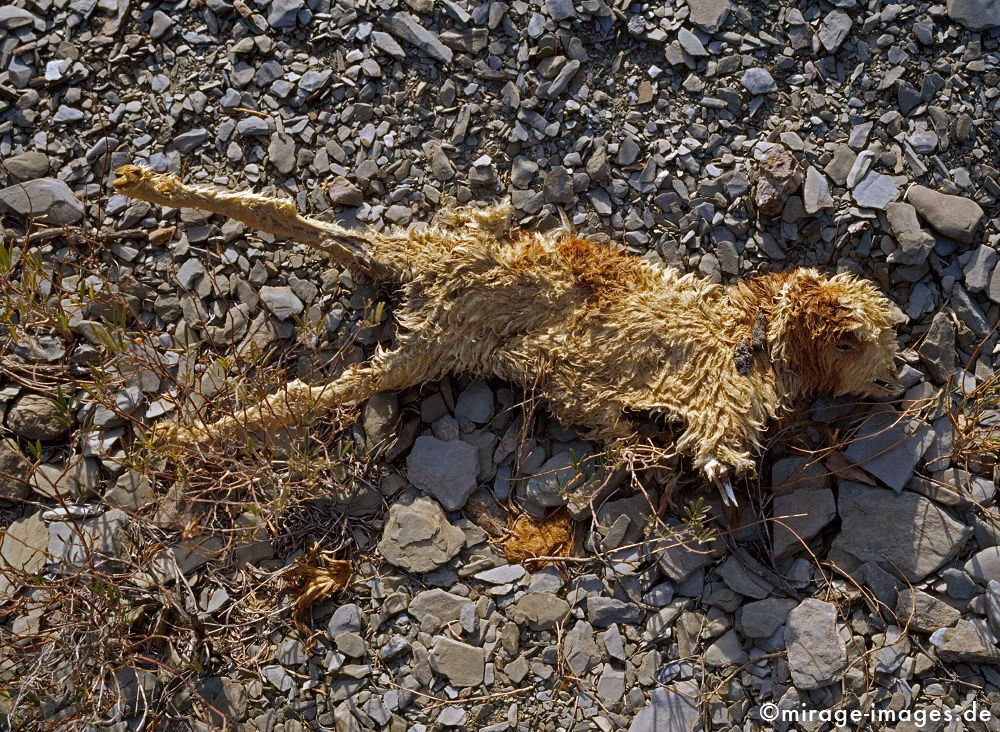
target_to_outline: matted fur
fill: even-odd
[[[167,439],[183,441],[225,437],[293,425],[311,409],[360,401],[382,390],[396,390],[459,372],[504,379],[533,390],[563,424],[601,442],[639,439],[637,414],[655,414],[680,426],[676,449],[691,456],[709,477],[748,470],[766,424],[815,394],[881,396],[896,391],[894,307],[872,284],[847,275],[826,276],[814,269],[801,268],[721,286],[569,234],[554,235],[511,231],[508,206],[450,210],[433,225],[383,233],[354,231],[299,215],[290,201],[183,184],[174,176],[126,166],[117,170],[116,189],[130,196],[174,207],[189,206],[227,215],[258,229],[300,241],[327,253],[339,265],[363,271],[400,294],[394,313],[399,327],[398,347],[350,368],[331,383],[310,386],[300,381],[237,417],[163,430]]]

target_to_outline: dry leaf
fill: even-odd
[[[318,547],[314,545],[312,549],[298,559],[290,575],[291,580],[298,582],[294,616],[296,620],[316,601],[344,590],[349,584],[353,571],[351,564],[347,561],[327,558],[319,552]]]
[[[558,557],[569,556],[573,550],[572,521],[570,513],[565,509],[559,509],[540,521],[524,514],[515,520],[510,528],[510,534],[502,544],[507,559],[512,562],[522,562],[537,557]],[[544,566],[545,562],[533,562],[532,566],[537,567]]]

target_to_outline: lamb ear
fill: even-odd
[[[797,308],[801,323],[815,338],[835,339],[856,328],[861,324],[858,314],[854,309],[843,304],[843,286],[837,281],[824,278],[817,273],[806,272],[789,293]]]

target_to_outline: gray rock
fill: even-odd
[[[694,571],[711,563],[711,545],[699,542],[677,519],[668,519],[666,523],[667,527],[674,532],[672,536],[659,541],[658,545],[650,547],[650,551],[659,551],[659,566],[666,576],[675,582],[680,583],[686,580]]]
[[[25,393],[16,400],[7,415],[7,427],[17,435],[30,440],[52,440],[60,438],[68,432],[73,422],[72,414],[64,414],[51,398],[39,394]]]
[[[0,27],[9,30],[13,30],[31,25],[45,25],[37,16],[26,10],[9,4],[0,7]]]
[[[836,185],[843,186],[846,184],[848,174],[851,170],[857,158],[856,154],[849,145],[843,144],[838,144],[834,150],[833,157],[824,170],[830,177]]]
[[[287,320],[301,314],[305,310],[302,302],[289,287],[262,286],[259,293],[262,301],[272,315],[280,320]]]
[[[930,642],[934,646],[939,657],[946,661],[973,663],[995,664],[1000,663],[1000,650],[998,638],[989,628],[986,621],[978,618],[960,619],[954,628],[942,628],[934,632],[930,637]]]
[[[143,474],[127,471],[118,478],[113,487],[109,489],[105,495],[105,499],[109,505],[133,512],[151,503],[155,499],[151,488],[149,478]]]
[[[353,603],[349,603],[340,606],[336,609],[327,624],[327,634],[332,639],[345,632],[359,633],[363,628],[362,612],[358,605]]]
[[[381,554],[392,564],[405,570],[415,572],[428,572],[446,563],[460,551],[466,541],[463,531],[448,522],[439,504],[430,498],[419,497],[409,507],[399,503],[392,504],[378,548]]]
[[[539,506],[550,507],[565,505],[571,492],[582,484],[580,460],[568,451],[564,451],[555,455],[538,468],[537,472],[525,482],[524,494],[527,500]]]
[[[47,561],[46,553],[49,536],[48,528],[42,521],[39,511],[28,517],[12,522],[0,536],[0,601],[9,598],[13,590],[20,585],[19,575],[34,575],[41,571]]]
[[[690,11],[689,18],[699,29],[709,34],[714,34],[721,29],[730,12],[731,4],[729,0],[687,0]]]
[[[740,558],[732,554],[718,567],[716,571],[730,589],[739,594],[744,596],[762,599],[773,593],[773,587],[756,572],[753,560],[749,558]]]
[[[580,620],[567,632],[564,638],[563,652],[567,663],[574,674],[582,679],[601,660],[601,654],[594,639],[593,627],[588,621]]]
[[[544,592],[537,592],[524,594],[511,608],[511,618],[520,624],[526,622],[532,630],[539,631],[554,627],[568,616],[570,609],[570,604],[555,594]]]
[[[741,607],[738,616],[738,626],[743,635],[752,638],[769,638],[781,627],[786,624],[789,612],[798,605],[794,599],[776,598],[767,598],[754,602],[749,603]]]
[[[640,150],[638,142],[633,137],[625,137],[620,144],[615,160],[620,165],[630,165],[634,163],[638,157]]]
[[[373,45],[378,49],[396,58],[405,58],[406,54],[403,49],[393,37],[386,33],[379,31],[374,31],[372,34]]]
[[[813,215],[824,209],[834,207],[834,202],[829,189],[829,185],[825,177],[815,167],[811,166],[807,169],[803,189],[803,205],[807,214]]]
[[[606,627],[618,623],[629,624],[638,622],[641,617],[641,611],[637,605],[617,599],[598,595],[588,597],[586,602],[587,618],[593,626]]]
[[[703,657],[707,666],[717,668],[745,664],[749,658],[748,654],[743,648],[740,639],[735,630],[730,630],[722,635],[707,647]]]
[[[917,352],[921,360],[934,382],[939,384],[947,382],[955,373],[956,363],[955,342],[956,336],[955,325],[949,313],[942,311],[935,315],[927,332]]]
[[[204,128],[197,128],[182,133],[173,138],[173,145],[182,153],[189,153],[209,140],[211,136],[209,132]]]
[[[708,53],[701,41],[696,35],[686,28],[682,27],[678,32],[677,39],[683,49],[689,56],[696,57],[708,56]]]
[[[751,67],[746,70],[741,79],[741,83],[744,88],[753,95],[760,95],[776,91],[777,87],[775,81],[767,70],[759,67]]]
[[[569,205],[575,202],[576,196],[573,187],[573,179],[569,172],[562,166],[558,166],[546,174],[543,185],[543,193],[545,202]]]
[[[174,19],[162,11],[158,9],[154,11],[151,22],[150,37],[155,40],[163,38],[169,34],[173,29],[174,23]]]
[[[911,582],[917,582],[953,559],[963,547],[972,532],[971,528],[955,520],[944,510],[925,498],[909,491],[896,495],[886,490],[840,480],[838,506],[843,528],[832,545],[831,552],[838,552],[848,565],[851,557],[861,565],[869,561],[885,563],[893,570],[900,572]]]
[[[99,567],[118,558],[115,549],[115,535],[120,531],[124,531],[128,524],[128,517],[122,510],[114,509],[97,517],[82,520],[62,521],[52,521],[49,525],[49,539],[47,551],[52,560],[78,566],[85,565]]]
[[[701,694],[698,685],[691,681],[682,681],[670,686],[657,688],[653,691],[648,705],[639,710],[628,728],[628,732],[693,732],[700,727],[700,704]]]
[[[970,292],[980,292],[986,289],[989,283],[989,278],[995,267],[998,259],[996,250],[986,244],[982,244],[974,251],[973,256],[964,269],[966,286]]]
[[[992,580],[988,583],[986,596],[987,604],[987,614],[989,626],[996,635],[1000,635],[1000,581]]]
[[[849,34],[853,23],[851,17],[842,10],[836,9],[830,11],[825,17],[819,29],[819,39],[825,49],[831,53],[837,51]]]
[[[15,446],[4,441],[0,445],[0,499],[8,501],[17,501],[27,497],[30,492],[29,478],[31,471],[31,465]]]
[[[967,561],[964,566],[965,572],[975,580],[983,585],[996,578],[1000,577],[1000,546],[990,546],[980,551]]]
[[[625,688],[625,672],[621,670],[616,669],[609,664],[605,666],[604,670],[599,677],[596,688],[597,695],[605,704],[614,705],[618,703],[624,694]]]
[[[776,494],[772,502],[773,530],[773,549],[775,557],[784,558],[803,550],[814,537],[827,525],[836,518],[836,505],[832,491],[827,488],[804,488],[798,490]]]
[[[888,407],[879,407],[870,414],[844,453],[847,459],[898,492],[902,490],[911,477],[915,467],[934,440],[935,434],[931,426],[921,421],[908,418]]]
[[[59,225],[74,223],[84,217],[84,206],[74,195],[66,183],[56,178],[39,178],[20,183],[0,190],[0,202],[8,211],[26,218],[30,217],[39,223]]]
[[[920,590],[913,588],[901,588],[898,592],[896,607],[896,615],[901,623],[907,623],[910,628],[916,632],[931,633],[941,628],[954,626],[961,616],[960,612],[946,603]]]
[[[507,584],[518,581],[526,575],[526,570],[520,565],[512,564],[508,564],[479,572],[473,575],[475,579],[486,583],[500,585]]]
[[[408,480],[416,487],[437,499],[446,510],[453,511],[461,509],[475,489],[480,466],[479,453],[477,448],[460,440],[443,441],[431,436],[424,435],[417,439],[406,461]]]
[[[489,421],[493,413],[493,393],[489,386],[482,380],[476,380],[461,392],[455,406],[455,418],[464,418],[475,424],[483,424]]]
[[[269,162],[281,175],[290,175],[296,169],[295,146],[295,141],[288,135],[283,133],[275,132],[272,136],[267,149]]]
[[[885,210],[893,235],[899,247],[889,255],[888,260],[893,263],[907,265],[918,264],[926,260],[927,256],[935,243],[934,238],[922,229],[918,220],[916,210],[912,205],[904,202],[891,202],[886,205]]]
[[[975,202],[965,197],[946,194],[918,185],[912,185],[906,192],[905,200],[912,204],[922,218],[941,234],[965,243],[971,242],[975,236],[978,225],[984,214],[982,208]]]
[[[44,177],[50,171],[50,162],[48,156],[39,151],[28,151],[21,154],[5,158],[2,162],[3,166],[16,181],[25,181]]]
[[[267,23],[273,28],[291,28],[296,26],[298,13],[305,5],[305,0],[272,0],[267,17]]]
[[[430,665],[435,672],[446,677],[456,688],[476,687],[483,683],[485,670],[485,655],[483,649],[479,648],[442,636],[436,636],[430,654]]]
[[[280,692],[284,693],[290,691],[294,686],[294,681],[288,671],[281,666],[277,664],[261,667],[261,675]]]
[[[450,64],[453,57],[453,51],[443,44],[437,36],[426,29],[411,15],[405,12],[395,12],[383,16],[382,21],[383,26],[393,35],[414,45],[429,56],[444,64]]]
[[[577,16],[572,0],[545,0],[545,7],[549,14],[556,23],[565,20],[575,19]]]
[[[441,626],[458,621],[463,607],[470,602],[468,597],[457,595],[435,588],[418,593],[414,596],[409,605],[407,612],[423,626],[429,617],[436,618]]]
[[[1000,4],[995,0],[947,0],[947,11],[949,18],[972,30],[977,31],[1000,27]]]
[[[362,191],[350,181],[342,176],[336,176],[329,184],[327,188],[327,196],[333,206],[337,205],[351,207],[360,206],[364,200]]]
[[[789,612],[784,635],[789,667],[795,688],[806,690],[817,689],[838,682],[844,675],[848,662],[846,645],[837,628],[837,607],[831,603],[808,598]]]
[[[859,180],[852,190],[852,196],[859,206],[883,210],[890,202],[895,201],[899,194],[899,186],[893,178],[874,171],[870,171]]]

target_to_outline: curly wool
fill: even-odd
[[[196,207],[232,217],[259,229],[306,243],[328,254],[339,265],[362,271],[397,292],[398,346],[348,370],[331,383],[313,386],[298,382],[239,416],[184,428],[170,428],[173,440],[229,436],[294,424],[310,409],[360,401],[376,393],[436,380],[452,372],[509,380],[541,396],[559,422],[601,442],[639,439],[639,415],[655,415],[682,428],[675,446],[708,472],[748,470],[766,424],[815,394],[878,396],[895,391],[895,307],[869,283],[847,275],[826,276],[811,268],[759,276],[725,287],[572,235],[517,232],[509,229],[509,206],[447,210],[430,226],[362,233],[301,216],[288,201],[182,184],[177,178],[126,165],[117,171],[116,188],[127,195],[164,205]]]

